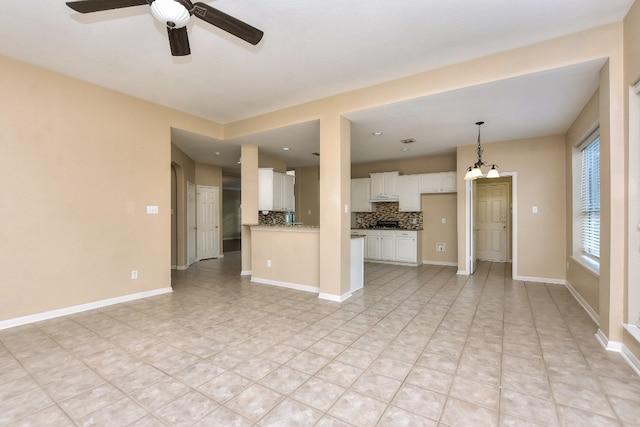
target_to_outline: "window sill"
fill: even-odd
[[[623,326],[626,331],[639,343],[640,343],[640,328],[636,325],[628,324],[624,324]]]
[[[577,255],[576,257],[575,255],[570,257],[572,259],[594,275],[594,276],[599,277],[599,262],[585,256]]]

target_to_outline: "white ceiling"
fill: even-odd
[[[265,37],[254,47],[192,16],[188,28],[192,54],[187,57],[171,57],[165,28],[154,20],[147,5],[83,15],[68,8],[63,0],[3,1],[4,20],[0,28],[0,54],[17,59],[221,123],[227,123],[336,94],[621,20],[634,0],[394,0],[370,0],[363,2],[336,0],[215,0],[207,3],[264,31]],[[352,125],[352,162],[361,162],[445,152],[458,145],[476,142],[476,121],[484,119],[483,142],[563,133],[597,87],[597,71],[603,62],[595,61],[350,114]],[[236,167],[240,144],[257,143],[263,150],[286,158],[289,167],[317,163],[318,158],[309,153],[318,150],[318,122],[312,122],[232,141],[217,141],[174,129],[174,142],[196,160],[232,168]],[[401,153],[399,139],[416,138],[408,153]],[[374,139],[370,133],[379,129],[384,135]],[[293,149],[285,154],[279,149],[286,144]]]

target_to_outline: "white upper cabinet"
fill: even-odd
[[[370,178],[356,178],[351,180],[351,212],[372,212],[372,205],[369,200],[370,196]]]
[[[283,202],[282,207],[284,211],[295,212],[295,195],[294,191],[295,181],[295,177],[291,175],[287,174],[282,174],[284,179],[283,182],[283,194],[282,198]]]
[[[371,187],[370,192],[370,199],[378,201],[393,201],[398,200],[398,182],[399,172],[385,172],[381,173],[370,173],[370,183]]]
[[[295,177],[277,172],[270,168],[261,168],[258,170],[259,182],[258,184],[259,196],[258,210],[263,211],[295,211],[295,204],[294,187]]]
[[[398,183],[399,203],[398,207],[400,212],[414,212],[421,211],[420,184],[420,175],[400,175],[397,181]]]
[[[420,179],[419,188],[420,193],[438,193],[457,192],[457,180],[456,171],[446,172],[419,174]]]

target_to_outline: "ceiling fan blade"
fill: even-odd
[[[237,37],[253,45],[259,43],[262,38],[264,33],[260,30],[208,5],[201,2],[195,2],[194,7],[193,14],[199,18]]]
[[[88,13],[107,10],[150,4],[147,0],[85,0],[81,1],[66,2],[67,6],[80,13]]]
[[[190,48],[187,31],[187,26],[176,29],[172,29],[168,27],[167,28],[171,52],[173,56],[185,56],[190,55]]]

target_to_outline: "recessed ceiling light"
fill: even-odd
[[[383,132],[379,131],[372,132],[372,135],[375,136],[379,136],[383,135]]]
[[[411,150],[408,148],[408,147],[404,147],[399,150],[402,152],[407,152]]]
[[[282,151],[288,151],[291,149],[288,147],[282,147]]]
[[[215,154],[216,156],[220,156],[222,154],[218,151],[216,151]]]

